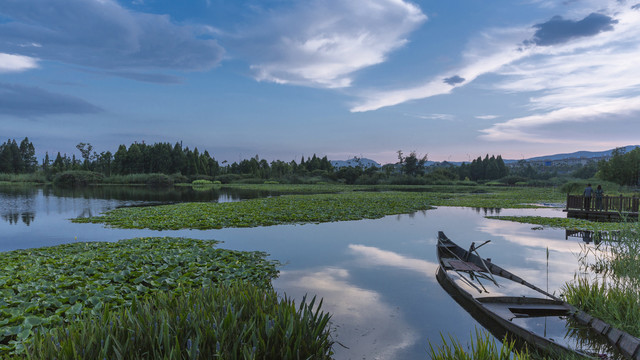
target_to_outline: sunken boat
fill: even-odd
[[[569,304],[552,294],[530,283],[479,255],[477,249],[489,242],[489,240],[477,246],[473,242],[468,250],[456,244],[441,231],[438,234],[437,253],[439,264],[437,279],[441,286],[468,312],[483,326],[499,339],[507,337],[532,350],[548,354],[560,358],[575,356],[602,356],[602,347],[595,351],[591,348],[586,349],[574,342],[566,341],[567,329],[573,326],[581,326],[596,338],[595,342],[608,344],[607,348],[628,359],[640,360],[640,339],[615,328],[601,320],[593,317]]]

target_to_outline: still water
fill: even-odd
[[[77,241],[112,241],[143,236],[179,236],[223,241],[220,247],[238,250],[263,251],[284,264],[273,284],[277,291],[299,300],[306,294],[324,299],[323,309],[332,313],[335,359],[428,359],[429,340],[434,346],[441,344],[441,333],[447,338],[450,334],[465,343],[480,325],[441,288],[435,277],[437,266],[436,251],[437,231],[444,231],[452,240],[467,248],[472,241],[492,241],[481,249],[481,254],[538,286],[558,294],[563,284],[571,279],[579,269],[577,256],[585,245],[579,238],[566,239],[564,230],[534,228],[530,225],[487,219],[484,215],[524,215],[558,217],[565,215],[558,209],[494,210],[448,207],[372,220],[235,229],[162,231],[109,229],[97,224],[73,224],[67,219],[93,215],[118,207],[186,201],[234,201],[273,194],[249,192],[231,192],[216,190],[198,192],[191,189],[158,190],[120,187],[74,190],[34,187],[0,187],[0,251],[48,246]]]

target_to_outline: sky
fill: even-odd
[[[239,161],[256,155],[267,160],[296,160],[316,154],[336,161],[361,156],[383,163],[397,162],[397,151],[414,152],[433,161],[468,161],[487,154],[516,159],[584,150],[598,151],[640,143],[640,0],[491,0],[348,0],[1,0],[0,5],[0,140],[29,138],[40,157],[57,152],[80,155],[74,146],[81,142],[92,144],[96,152],[115,151],[120,144],[168,142],[208,151],[216,160]]]

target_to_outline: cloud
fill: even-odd
[[[479,116],[475,116],[475,118],[483,120],[492,120],[497,118],[500,116],[494,115],[477,115]]]
[[[0,15],[9,20],[0,24],[2,39],[0,43],[0,52],[16,54],[37,58],[102,69],[136,71],[152,68],[190,71],[210,69],[219,63],[224,52],[215,40],[198,38],[200,28],[173,24],[168,16],[141,13],[125,9],[113,0],[88,1],[84,0],[5,0],[0,11]],[[27,46],[23,44],[36,44],[39,46]]]
[[[587,10],[580,20],[566,22],[562,20],[561,31],[552,32],[546,25],[540,27],[549,30],[545,33],[538,32],[539,40],[544,46],[531,42],[524,45],[522,39],[535,39],[536,28],[528,26],[508,29],[493,29],[484,32],[471,42],[464,54],[463,65],[447,74],[432,77],[425,85],[391,91],[362,93],[363,101],[353,107],[351,111],[368,111],[417,99],[450,93],[453,89],[437,80],[458,75],[468,84],[484,74],[492,74],[496,76],[486,77],[483,86],[497,93],[520,94],[527,95],[529,100],[522,107],[524,115],[495,124],[481,131],[480,139],[495,141],[519,141],[535,143],[567,143],[573,141],[605,141],[593,134],[594,126],[598,126],[599,131],[607,131],[599,125],[609,121],[625,122],[628,127],[640,112],[638,101],[640,97],[640,69],[633,59],[640,58],[640,13],[621,2],[610,1],[598,15],[592,11]],[[592,122],[593,126],[577,126],[580,135],[576,137],[576,123]]]
[[[556,16],[544,23],[538,24],[533,27],[537,29],[531,42],[537,45],[544,46],[559,44],[580,37],[593,36],[599,34],[600,32],[613,30],[613,25],[619,22],[606,15],[596,13],[592,13],[580,21],[566,20],[560,16]]]
[[[426,20],[426,17],[416,5],[400,0],[315,0],[301,3],[291,10],[278,13],[270,13],[255,26],[245,30],[233,41],[238,52],[248,59],[257,80],[280,83],[331,88],[349,87],[352,82],[353,73],[361,69],[384,62],[388,53],[397,49],[407,43],[406,36]]]
[[[438,113],[432,114],[410,114],[408,113],[404,115],[406,116],[428,120],[445,120],[450,121],[455,119],[455,116],[451,114],[436,114]]]
[[[306,294],[313,294],[323,299],[322,310],[332,314],[333,338],[336,342],[348,346],[338,346],[335,350],[335,358],[350,358],[397,359],[402,351],[415,345],[420,339],[415,329],[410,326],[398,308],[384,301],[384,297],[378,292],[356,286],[351,278],[349,271],[341,268],[331,267],[305,271],[282,271],[279,277],[274,282],[274,287],[286,289],[287,295],[296,297],[300,300]]]
[[[179,77],[164,74],[144,73],[133,72],[119,71],[112,71],[110,72],[106,72],[107,74],[120,77],[138,81],[145,82],[161,84],[178,84],[183,82]]]
[[[454,86],[458,84],[462,83],[466,80],[465,79],[457,75],[450,77],[444,79],[443,81],[447,84]]]
[[[52,93],[39,88],[13,84],[8,84],[0,83],[0,114],[22,117],[35,117],[47,115],[64,114],[85,114],[102,112],[102,109],[81,99],[70,96]]]
[[[584,143],[586,133],[591,132],[588,127],[580,125],[574,126],[573,137],[569,138],[560,134],[555,134],[549,126],[560,123],[577,123],[594,122],[605,119],[609,122],[620,118],[637,116],[640,112],[640,96],[629,98],[618,98],[599,102],[594,104],[574,107],[566,107],[553,111],[512,119],[505,122],[496,124],[487,129],[481,130],[481,138],[488,140],[512,140],[531,143],[554,144],[564,144],[574,141],[578,143]]]
[[[0,53],[0,73],[19,72],[37,68],[38,67],[37,60],[33,58],[26,56],[16,55],[10,54]]]

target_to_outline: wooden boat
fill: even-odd
[[[489,241],[477,246],[472,242],[470,249],[466,250],[456,244],[441,231],[438,234],[437,254],[439,263],[437,278],[442,287],[478,321],[501,340],[506,335],[517,342],[561,358],[569,354],[590,355],[571,346],[558,337],[550,336],[547,332],[547,319],[566,322],[569,318],[591,330],[602,337],[620,354],[629,359],[640,360],[640,339],[612,327],[601,320],[592,317],[544,290],[530,283],[495,264],[491,260],[481,258],[476,250]],[[512,289],[516,285],[526,290],[524,296],[515,296],[491,295],[487,289]],[[544,321],[544,332],[538,332],[533,330],[525,321]]]

